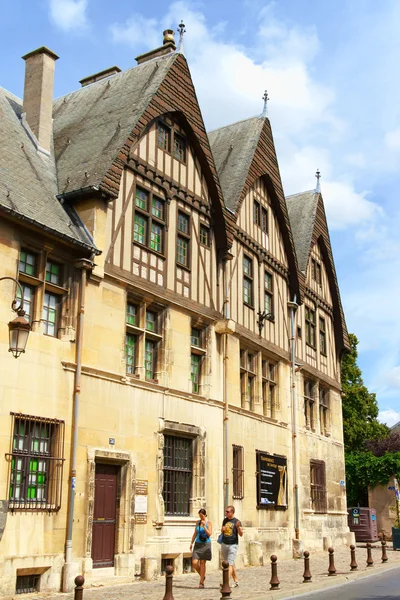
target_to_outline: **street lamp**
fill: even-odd
[[[11,305],[12,310],[17,313],[18,316],[13,320],[8,323],[9,333],[9,352],[11,352],[15,358],[19,358],[20,354],[25,352],[26,345],[31,327],[27,320],[24,318],[25,312],[23,308],[24,300],[23,290],[19,282],[14,278],[6,276],[0,278],[0,281],[5,280],[12,280],[20,290],[21,299],[19,301],[16,295]]]

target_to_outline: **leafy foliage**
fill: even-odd
[[[342,404],[343,414],[344,442],[346,452],[358,452],[366,449],[365,441],[369,440],[382,438],[388,435],[390,429],[377,421],[378,413],[378,407],[375,394],[369,392],[364,384],[361,371],[357,364],[358,350],[357,352],[358,338],[353,334],[349,334],[351,348],[351,352],[344,356],[342,362],[342,378],[343,400]]]
[[[342,364],[342,381],[343,399],[342,403],[345,453],[347,500],[348,506],[362,505],[367,507],[368,499],[367,486],[373,487],[379,483],[386,484],[392,475],[400,472],[400,435],[397,443],[394,436],[388,436],[390,431],[388,427],[378,422],[378,406],[375,394],[369,392],[363,382],[361,370],[357,364],[358,353],[357,348],[359,339],[353,334],[349,334],[351,352],[343,357]]]

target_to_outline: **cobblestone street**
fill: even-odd
[[[309,591],[329,587],[375,573],[380,573],[384,570],[400,566],[400,552],[394,552],[390,544],[387,550],[388,562],[382,565],[380,544],[375,544],[372,549],[373,566],[367,567],[367,550],[365,545],[359,544],[356,550],[357,571],[350,572],[350,550],[345,547],[336,550],[334,555],[337,576],[328,576],[329,557],[327,552],[310,554],[310,568],[312,575],[312,583],[303,584],[304,561],[291,559],[278,561],[278,576],[280,580],[280,590],[271,592],[269,582],[271,575],[270,563],[263,567],[250,567],[238,570],[239,587],[232,589],[232,598],[244,600],[261,600],[278,599],[303,594]],[[115,584],[111,579],[85,584],[83,600],[163,600],[165,588],[165,577],[160,577],[157,581],[149,582],[138,581]],[[198,574],[188,574],[174,577],[173,593],[175,600],[220,600],[219,586],[222,576],[219,570],[206,575],[205,590],[198,589]],[[37,600],[73,600],[73,594],[39,593],[31,596]]]

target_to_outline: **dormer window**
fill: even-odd
[[[186,140],[180,135],[176,133],[174,133],[174,137],[173,154],[174,157],[182,162],[186,162]]]
[[[260,203],[256,200],[254,200],[253,207],[253,220],[254,224],[261,228],[264,233],[268,233],[268,211],[266,208],[262,207]]]
[[[159,122],[158,125],[158,147],[163,150],[170,152],[170,144],[171,132],[170,128],[163,124],[164,123]]]

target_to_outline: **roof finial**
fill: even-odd
[[[317,169],[315,176],[317,178],[317,182],[315,190],[316,193],[321,193],[320,180],[321,175],[319,169]]]
[[[268,111],[267,104],[269,100],[270,99],[268,95],[267,91],[266,89],[263,96],[264,104],[263,111],[261,116],[263,117],[267,117],[268,115]]]
[[[184,24],[182,19],[181,22],[178,26],[177,32],[179,32],[179,37],[180,35],[179,42],[178,52],[184,55],[184,50],[183,41],[184,33],[186,33],[185,25]]]

